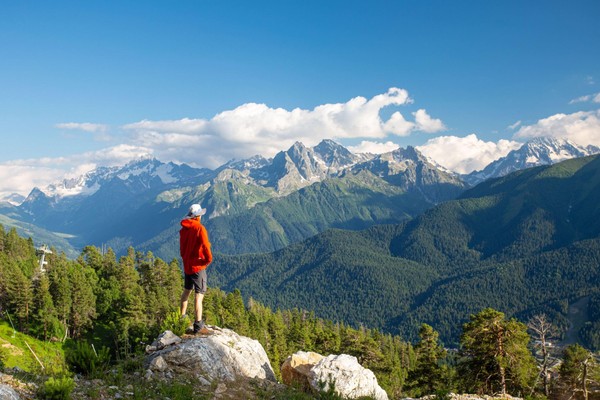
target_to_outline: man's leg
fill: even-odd
[[[192,290],[193,289],[184,289],[184,290],[181,296],[180,307],[180,312],[182,316],[186,314],[188,303],[189,296]]]
[[[195,293],[195,321],[200,321],[202,320],[203,308],[203,304],[202,306],[204,294],[200,293]]]

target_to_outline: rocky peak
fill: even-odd
[[[474,185],[491,178],[501,177],[522,169],[543,165],[549,165],[572,158],[587,156],[600,152],[600,149],[595,146],[591,146],[583,147],[569,140],[565,139],[545,137],[537,137],[526,143],[518,149],[510,152],[505,156],[491,163],[482,170],[473,172],[462,177],[467,183]]]

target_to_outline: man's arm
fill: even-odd
[[[202,257],[201,265],[207,266],[211,263],[213,258],[211,250],[211,244],[208,238],[207,230],[202,226],[200,230],[200,238],[202,245],[201,247]]]

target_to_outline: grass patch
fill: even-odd
[[[67,370],[62,343],[52,343],[38,340],[32,337],[13,330],[8,321],[0,320],[0,348],[2,348],[2,362],[5,368],[10,368],[17,367],[27,372],[34,373],[38,373],[42,372],[47,375],[61,374]],[[35,355],[40,360],[37,362]]]

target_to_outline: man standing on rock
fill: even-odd
[[[201,216],[207,212],[198,204],[192,204],[189,211],[181,222],[180,239],[180,254],[183,260],[184,274],[184,290],[181,296],[180,313],[185,317],[188,304],[188,300],[193,288],[195,292],[195,320],[193,326],[194,334],[206,330],[204,322],[202,319],[202,305],[204,294],[207,289],[207,279],[206,268],[212,261],[211,245],[208,238],[207,230],[201,223]]]

